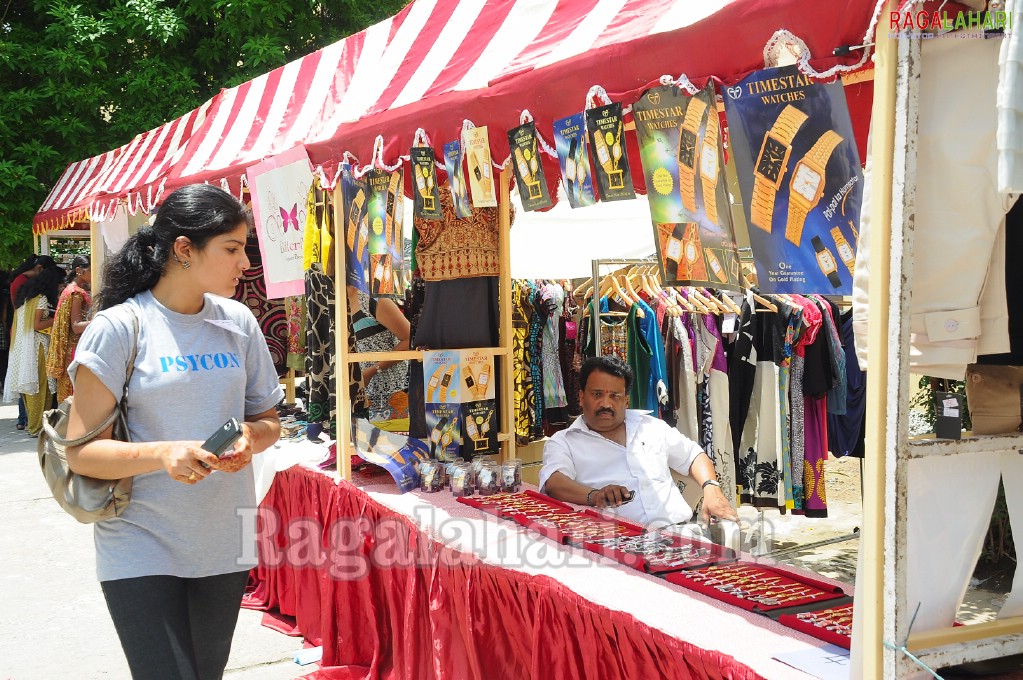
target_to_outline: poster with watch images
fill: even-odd
[[[443,459],[458,456],[461,448],[460,422],[463,391],[461,384],[461,354],[459,350],[425,351],[423,361],[425,406],[428,435],[426,441],[432,457]]]
[[[463,435],[463,439],[461,457],[468,460],[477,455],[490,455],[499,453],[497,436],[498,426],[496,411],[496,400],[490,400],[469,402],[462,405],[462,412],[463,422],[461,430]]]
[[[389,472],[402,493],[419,487],[419,476],[415,468],[419,462],[428,458],[428,445],[421,440],[396,433],[380,430],[367,420],[357,419],[355,423],[355,445],[358,455],[368,463],[381,467]]]
[[[549,207],[553,205],[546,182],[539,152],[539,142],[534,122],[528,122],[508,132],[509,146],[512,156],[514,169],[520,200],[525,211],[532,211]]]
[[[735,288],[740,286],[737,247],[723,167],[721,128],[713,82],[694,96],[672,85],[654,87],[646,91],[633,106],[640,156],[648,193],[648,202],[658,247],[664,282],[669,285],[709,285],[719,288]]]
[[[433,147],[412,147],[410,153],[410,165],[413,175],[414,213],[416,217],[434,220],[443,220],[443,210],[440,204],[439,188],[437,181]]]
[[[426,420],[428,436],[425,443],[428,447],[430,457],[440,460],[450,460],[460,457],[462,446],[462,441],[460,425],[461,415],[461,405],[457,403],[434,404],[426,403]]]
[[[553,122],[555,147],[558,157],[563,186],[571,207],[576,208],[590,206],[597,202],[594,190],[588,150],[588,141],[585,131],[585,114],[579,113]]]
[[[369,184],[366,178],[356,178],[350,165],[346,164],[342,166],[340,181],[341,186],[343,222],[344,226],[347,282],[362,291],[369,293],[369,278],[370,264],[369,249],[370,239],[369,216]]]
[[[585,111],[587,132],[594,160],[593,169],[595,173],[600,200],[608,201],[634,199],[635,195],[629,166],[621,102],[617,102]]]
[[[392,172],[381,170],[371,170],[366,177],[369,189],[369,198],[367,210],[369,225],[369,277],[370,295],[395,295],[395,272],[401,268],[403,257],[403,223],[404,203],[402,191],[404,171],[400,168]]]
[[[468,193],[468,189],[463,169],[464,156],[461,142],[457,140],[444,145],[444,155],[445,167],[449,180],[449,188],[451,192],[456,217],[463,219],[471,217],[472,211]]]
[[[472,205],[477,208],[486,207],[497,207],[497,199],[493,168],[489,143],[488,130],[486,126],[470,128],[464,131],[462,140],[468,173],[469,184],[471,191]]]
[[[725,105],[729,124],[730,146],[734,156],[760,288],[766,292],[850,295],[863,186],[863,175],[842,82],[820,83],[799,72],[797,65],[757,71],[735,85],[725,88]]]

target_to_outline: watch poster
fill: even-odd
[[[462,458],[469,460],[475,456],[498,454],[498,448],[497,431],[498,433],[496,401],[491,399],[484,401],[473,401],[462,405],[463,423],[462,429],[463,439],[461,454]]]
[[[463,219],[471,217],[472,213],[465,176],[463,170],[463,162],[462,143],[457,140],[444,145],[444,153],[445,169],[449,178],[449,188],[451,192],[456,217]]]
[[[371,296],[395,295],[395,273],[402,267],[404,242],[403,233],[403,223],[404,203],[402,191],[403,181],[403,170],[399,169],[392,172],[374,169],[366,175],[369,189],[368,213],[369,233],[369,283]]]
[[[694,97],[673,86],[658,86],[646,91],[632,107],[650,208],[664,283],[668,285],[708,285],[718,288],[735,288],[742,286],[737,247],[723,167],[720,120],[717,111],[714,87],[710,84]]]
[[[470,128],[464,131],[462,140],[468,172],[469,183],[471,191],[472,205],[477,208],[488,207],[498,207],[493,168],[491,157],[487,126]]]
[[[594,190],[589,158],[587,137],[585,133],[585,115],[581,113],[555,121],[553,125],[556,152],[558,156],[563,185],[571,207],[576,208],[590,206],[597,202]]]
[[[355,177],[350,165],[346,164],[342,167],[341,178],[342,205],[344,224],[347,283],[364,292],[369,292],[369,244],[370,240],[369,217],[369,184],[365,177],[359,180]]]
[[[594,167],[600,200],[607,201],[634,199],[635,195],[627,155],[621,102],[618,102],[587,110],[585,114],[588,135],[595,162]]]
[[[412,147],[410,153],[410,164],[413,174],[414,210],[415,217],[433,220],[443,220],[443,210],[440,204],[439,188],[437,182],[433,147]]]
[[[540,157],[535,123],[528,122],[508,132],[509,147],[511,151],[518,192],[523,209],[528,212],[553,206],[548,189]]]
[[[427,444],[418,439],[378,429],[369,421],[358,419],[355,440],[357,454],[368,463],[381,467],[389,472],[402,493],[419,487],[419,475],[416,469],[417,463],[428,458],[429,448]]]
[[[862,193],[863,177],[842,82],[821,84],[800,73],[796,65],[759,71],[726,90],[725,102],[729,123],[730,145],[734,154],[760,289],[766,292],[850,295]]]
[[[463,397],[461,367],[461,354],[459,350],[425,351],[423,362],[425,388],[424,392],[427,428],[429,433],[427,440],[431,457],[443,460],[459,456],[462,442],[460,433],[461,403]]]

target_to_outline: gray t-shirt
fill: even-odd
[[[165,308],[148,290],[121,304],[99,313],[83,334],[68,372],[74,382],[79,364],[91,370],[118,400],[121,396],[128,358],[134,338],[130,305],[139,317],[138,353],[128,391],[128,428],[132,442],[205,440],[232,416],[240,420],[276,406],[283,396],[267,345],[252,313],[237,301],[208,295],[199,314],[184,315]],[[256,508],[252,467],[236,473],[214,472],[199,484],[187,485],[172,479],[163,469],[134,477],[131,501],[121,516],[94,524],[99,581],[154,575],[201,577],[241,571],[254,565],[255,539],[250,522],[243,522],[238,508]]]

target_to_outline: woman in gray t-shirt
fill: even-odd
[[[94,524],[98,578],[134,678],[217,678],[224,673],[249,568],[256,564],[254,527],[243,519],[242,510],[256,508],[251,457],[273,445],[281,432],[275,406],[283,397],[268,348],[253,315],[245,306],[229,299],[249,262],[244,251],[249,226],[243,206],[227,192],[209,185],[191,185],[175,191],[162,203],[151,226],[142,227],[107,264],[96,306],[100,310],[83,334],[68,370],[76,392],[68,425],[69,439],[83,435],[103,421],[121,399],[138,321],[137,353],[125,396],[130,443],[112,440],[109,430],[84,445],[68,450],[68,461],[74,472],[102,479],[133,478],[132,498],[120,516]],[[231,417],[242,423],[243,437],[220,459],[199,446]]]

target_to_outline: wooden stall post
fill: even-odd
[[[341,183],[339,178],[333,189],[333,203],[335,232],[333,241],[335,294],[335,366],[337,425],[337,471],[339,479],[351,480],[351,456],[355,448],[351,438],[352,430],[352,406],[349,393],[348,377],[349,355],[348,348],[349,332],[347,320],[348,316],[348,303],[346,285],[347,279],[344,240],[342,226],[344,222],[342,203]]]
[[[93,291],[101,291],[103,283],[102,279],[105,263],[105,246],[99,224],[94,221],[90,221],[90,251],[92,276],[91,281],[91,287]]]
[[[514,365],[513,347],[514,337],[512,319],[512,285],[510,243],[511,213],[510,191],[512,174],[510,166],[500,170],[499,227],[499,257],[500,267],[499,290],[499,311],[500,317],[499,346],[504,351],[500,354],[501,376],[499,400],[501,413],[501,461],[515,458],[516,448],[515,434]]]

